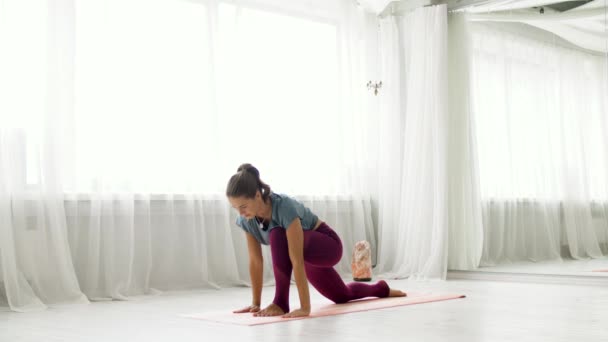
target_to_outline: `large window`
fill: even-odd
[[[3,1],[0,8],[0,125],[2,144],[6,150],[19,151],[12,154],[2,156],[11,168],[2,172],[9,172],[20,173],[18,178],[22,180],[20,186],[27,184],[37,184],[39,180],[38,170],[39,164],[38,156],[44,115],[48,99],[46,94],[47,80],[47,10],[46,1],[39,0]]]
[[[158,0],[154,1],[130,0],[86,1],[77,1],[75,32],[75,95],[72,191],[86,191],[90,189],[163,192],[182,191],[213,192],[222,190],[228,178],[241,162],[250,162],[261,168],[264,177],[273,181],[272,186],[300,193],[330,192],[340,167],[341,121],[338,61],[337,27],[334,23],[277,12],[237,6],[227,3],[212,7],[189,1]]]
[[[539,40],[490,26],[479,24],[474,31],[474,56],[473,65],[474,95],[473,102],[479,151],[481,190],[483,198],[522,199],[546,199],[583,198],[608,199],[607,179],[608,129],[606,118],[608,111],[606,80],[606,58],[567,46],[556,37],[549,36],[548,40]]]

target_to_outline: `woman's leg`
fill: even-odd
[[[316,231],[306,231],[304,235],[304,252],[305,268],[308,280],[322,295],[336,303],[344,303],[353,300],[368,297],[389,297],[390,289],[386,282],[380,281],[375,284],[367,284],[356,282],[345,284],[333,266],[338,263],[342,255],[342,244],[338,235],[327,224],[322,224]]]
[[[292,264],[289,255],[288,243],[285,229],[279,227],[270,231],[269,236],[273,270],[276,286],[273,303],[281,308],[286,313],[290,312],[289,301],[289,293],[292,268]]]
[[[390,288],[386,282],[380,281],[375,284],[369,284],[354,282],[345,284],[333,266],[339,262],[342,256],[342,244],[338,235],[326,224],[322,224],[316,231],[304,231],[304,253],[305,269],[308,281],[325,297],[337,303],[343,303],[353,300],[368,297],[389,297]],[[292,269],[292,265],[290,260],[286,230],[281,228],[276,228],[270,231],[269,237],[276,288],[273,303],[281,308],[285,313],[289,312],[289,291]]]

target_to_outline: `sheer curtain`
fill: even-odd
[[[390,137],[395,143],[401,139],[402,150],[398,148],[383,159],[380,169],[390,170],[378,176],[382,178],[380,190],[385,192],[380,201],[378,269],[385,277],[445,278],[447,267],[448,216],[447,147],[447,10],[445,5],[417,9],[401,18],[387,18],[381,25],[381,40],[385,46],[393,44],[402,48],[402,55],[397,61],[389,56],[383,59],[391,63],[383,68],[385,78],[393,85],[398,86],[394,73],[399,69],[403,76],[399,93],[392,91],[381,108],[381,127],[395,134],[397,129],[403,129],[400,138]],[[395,176],[400,181],[396,184],[388,185],[385,176]],[[403,102],[398,101],[398,97],[403,97]],[[396,24],[390,22],[396,19]]]
[[[0,102],[2,169],[0,265],[6,304],[14,310],[38,309],[55,302],[82,302],[87,300],[124,299],[161,290],[249,283],[245,237],[234,225],[236,215],[223,196],[225,182],[241,162],[253,162],[274,190],[299,197],[342,236],[346,256],[337,267],[343,274],[349,271],[349,256],[355,241],[367,239],[375,246],[369,190],[365,175],[370,174],[365,129],[372,120],[367,115],[369,94],[364,87],[369,64],[368,43],[374,20],[346,0],[294,2],[276,1],[103,1],[56,0],[48,2],[2,0],[1,61],[3,98]],[[269,253],[266,249],[265,282],[272,282]]]
[[[45,1],[29,0],[25,1],[0,1],[0,118],[0,279],[2,286],[0,296],[4,305],[19,311],[43,309],[47,304],[65,301],[83,303],[88,302],[87,298],[82,294],[73,268],[68,242],[60,171],[63,154],[57,147],[62,146],[63,135],[59,134],[69,118],[71,110],[71,88],[52,87],[53,79],[70,79],[69,57],[70,47],[69,20],[60,20],[64,11],[69,12],[72,8],[68,2],[59,1],[51,3]],[[52,42],[46,50],[47,42]],[[47,114],[54,115],[51,120]]]
[[[608,105],[605,56],[592,54],[568,47],[555,36],[539,33],[523,26],[518,32],[506,28],[515,26],[480,24],[473,25],[474,52],[473,59],[474,109],[478,125],[477,136],[479,143],[480,177],[484,224],[484,249],[482,265],[490,265],[508,261],[557,259],[564,255],[576,258],[599,257],[608,252],[607,167],[608,126],[606,120]]]
[[[471,20],[498,22],[524,23],[555,34],[575,45],[590,50],[603,53],[608,53],[608,46],[606,42],[607,0],[595,0],[565,11],[557,11],[549,7],[545,8],[546,13],[539,13],[534,9],[550,3],[556,3],[552,0],[530,0],[526,1],[495,1],[489,4],[482,3],[469,7],[465,11],[476,13],[470,16]]]
[[[448,18],[448,83],[449,115],[447,137],[448,135],[448,151],[447,155],[448,175],[449,236],[448,243],[448,269],[456,269],[461,270],[478,268],[481,257],[484,239],[483,230],[481,203],[476,132],[476,124],[473,109],[474,98],[478,96],[473,90],[471,84],[472,57],[471,36],[470,26],[467,15],[460,13],[451,13]]]

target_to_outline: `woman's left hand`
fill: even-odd
[[[310,309],[304,309],[300,308],[300,309],[295,310],[282,316],[284,318],[289,318],[302,317],[309,316],[310,314]]]

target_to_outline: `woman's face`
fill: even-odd
[[[255,198],[237,197],[227,197],[232,207],[238,211],[239,215],[247,219],[253,219],[258,212],[260,212],[261,206],[263,203],[261,200],[261,194],[257,190]]]

